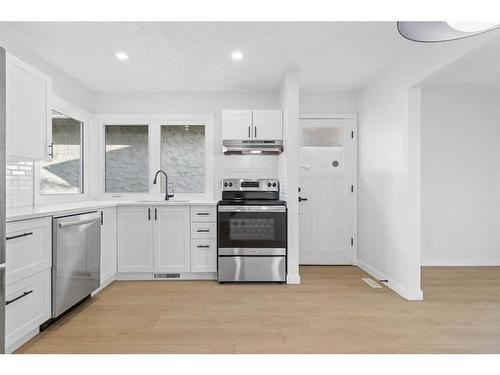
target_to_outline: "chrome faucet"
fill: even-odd
[[[165,171],[164,171],[160,169],[160,170],[157,171],[154,178],[153,184],[155,184],[157,183],[157,179],[159,174],[162,173],[164,174],[166,183],[165,186],[165,200],[169,200],[169,199],[174,197],[174,191],[172,191],[172,194],[169,194],[168,191],[168,177]]]

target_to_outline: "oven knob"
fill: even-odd
[[[232,187],[234,185],[231,183],[229,183],[229,187]]]
[[[267,186],[270,187],[271,187],[271,183],[268,183]]]
[[[278,184],[274,183],[272,185],[273,187],[277,187],[275,186]]]
[[[227,181],[225,184],[224,182],[224,187],[227,187],[228,185]]]

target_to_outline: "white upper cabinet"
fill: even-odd
[[[282,110],[222,110],[222,140],[282,140]]]
[[[7,156],[39,160],[50,160],[49,147],[52,141],[51,110],[50,99],[52,89],[52,82],[51,78],[10,54],[6,54],[6,144]]]
[[[253,110],[253,139],[272,140],[282,140],[282,112],[279,110]]]
[[[233,140],[244,140],[251,139],[252,131],[252,110],[222,110],[222,139]]]

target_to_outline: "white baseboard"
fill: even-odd
[[[422,266],[461,266],[465,267],[470,266],[500,266],[500,258],[456,258],[452,259],[446,258],[431,258],[429,259],[422,259]]]
[[[362,261],[358,259],[358,267],[372,276],[378,280],[388,280],[388,282],[381,283],[391,289],[395,292],[400,295],[404,298],[408,300],[423,300],[423,290],[411,290],[406,288],[401,284],[389,278],[374,268],[368,265]]]
[[[5,352],[8,354],[14,353],[15,351],[16,350],[30,340],[40,332],[39,327],[37,327],[19,339],[18,340],[7,347]]]
[[[135,280],[139,281],[141,280],[168,281],[191,280],[217,280],[217,273],[213,272],[181,272],[179,278],[169,278],[155,279],[153,273],[117,273],[113,279],[120,281]]]
[[[289,275],[291,274],[287,275],[287,284],[299,284],[301,283],[301,279],[299,274]]]
[[[115,275],[112,275],[108,277],[102,282],[100,287],[93,292],[91,294],[92,297],[99,293],[101,291],[105,288],[115,280]]]

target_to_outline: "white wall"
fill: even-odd
[[[451,43],[419,44],[414,53],[398,57],[388,69],[377,76],[362,92],[358,103],[359,109],[358,131],[359,135],[358,204],[358,247],[359,265],[376,278],[388,280],[388,286],[407,299],[423,299],[420,281],[421,250],[420,215],[420,123],[419,114],[420,96],[419,90],[412,89],[418,82],[487,41],[492,36],[484,35]]]
[[[300,91],[300,97],[299,110],[301,114],[312,113],[356,113],[357,111],[358,92],[307,92]]]
[[[214,125],[215,175],[215,181],[216,185],[215,198],[220,199],[220,179],[225,178],[278,178],[278,156],[272,155],[223,155],[222,151],[221,130],[221,110],[226,109],[280,109],[281,105],[278,94],[267,93],[261,94],[221,93],[96,93],[95,110],[97,114],[183,114],[194,113],[213,114],[215,119]]]
[[[422,100],[422,264],[442,266],[451,265],[500,265],[500,125],[500,92],[465,92],[458,90],[437,92],[423,91]]]
[[[4,48],[7,52],[21,59],[51,77],[53,81],[53,90],[54,94],[70,102],[75,105],[83,108],[88,111],[92,112],[94,104],[94,99],[93,92],[89,89],[50,64],[41,59],[22,46],[17,44],[6,34],[8,30],[4,30],[0,36],[0,46]]]

